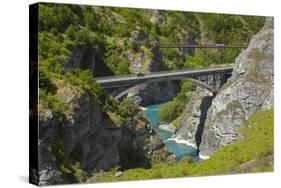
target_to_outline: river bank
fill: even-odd
[[[145,106],[144,114],[146,117],[150,122],[152,128],[156,131],[167,146],[170,152],[171,152],[176,156],[176,160],[178,161],[184,156],[191,156],[195,161],[199,160],[199,156],[197,154],[197,149],[185,143],[182,143],[178,142],[172,138],[173,134],[173,132],[171,131],[163,130],[163,125],[160,126],[159,112],[161,107],[164,103],[159,103],[161,104],[156,104]],[[167,126],[164,127],[167,128]]]

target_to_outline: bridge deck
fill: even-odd
[[[145,82],[160,81],[178,80],[183,78],[186,77],[195,77],[197,76],[210,74],[218,72],[229,73],[231,73],[233,69],[232,67],[216,67],[212,68],[207,68],[187,70],[164,71],[150,73],[143,76],[131,75],[118,76],[102,77],[96,78],[97,82],[106,88],[111,88],[125,86],[143,83]]]

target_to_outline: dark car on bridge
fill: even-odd
[[[145,76],[145,74],[140,72],[137,72],[136,75],[137,77],[144,76]]]

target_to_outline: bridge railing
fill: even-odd
[[[204,44],[194,45],[184,44],[170,43],[166,43],[162,44],[158,43],[159,44],[155,44],[157,45],[161,48],[247,48],[248,45],[246,44],[247,45],[240,44],[236,45],[216,44]]]
[[[154,75],[162,75],[174,73],[182,73],[187,72],[199,74],[200,74],[201,70],[203,74],[206,74],[208,72],[214,72],[229,71],[231,70],[232,72],[232,66],[222,66],[218,67],[200,68],[194,69],[190,69],[174,70],[160,71],[156,72],[152,72],[145,74],[142,76],[138,76],[135,74],[124,75],[118,76],[112,76],[100,77],[96,77],[96,79],[98,82],[104,80],[110,80],[126,78],[131,79],[144,79]]]

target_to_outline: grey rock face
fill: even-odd
[[[252,38],[247,49],[242,52],[236,59],[232,76],[229,79],[213,100],[212,104],[207,114],[207,117],[202,138],[202,142],[200,145],[200,154],[204,156],[212,155],[217,149],[231,143],[235,142],[237,138],[237,131],[245,121],[250,118],[253,114],[260,110],[273,108],[273,78],[274,74],[273,65],[273,31],[271,18],[269,18],[261,31]]]
[[[213,98],[211,93],[207,90],[200,87],[197,87],[196,91],[193,94],[191,98],[189,103],[186,105],[185,110],[183,114],[184,114],[180,122],[180,125],[173,138],[178,141],[183,141],[189,145],[193,147],[198,148],[198,145],[201,141],[202,127],[203,129],[206,113],[210,106],[212,99]]]
[[[60,184],[63,183],[62,177],[62,173],[60,171],[56,170],[49,170],[46,169],[39,172],[39,186],[52,185],[56,184]]]
[[[131,91],[129,92],[128,96],[131,97],[141,105],[144,106],[149,104],[158,103],[162,102],[167,101],[173,98],[179,90],[179,86],[178,82],[173,82],[167,81],[169,82],[151,83],[147,83],[139,85],[132,87]],[[162,68],[163,64],[161,52],[159,47],[155,46],[152,50],[153,56],[151,62],[150,62],[148,67],[145,67],[143,62],[142,61],[143,58],[135,58],[133,62],[134,67],[134,71],[135,70],[142,72],[151,72],[160,71]]]
[[[36,181],[39,182],[39,185],[48,185],[59,184],[63,183],[63,179],[62,174],[58,169],[58,167],[56,163],[56,159],[52,156],[50,154],[48,151],[48,146],[45,144],[40,140],[39,145],[39,151],[38,155],[39,163],[38,168],[39,173],[37,176]]]
[[[40,125],[40,134],[39,132],[40,143],[39,170],[41,174],[39,179],[42,179],[42,184],[47,185],[52,183],[56,184],[61,183],[62,179],[61,174],[58,170],[56,158],[47,150],[61,141],[64,145],[65,157],[74,161],[80,162],[81,168],[87,172],[91,173],[102,169],[106,171],[115,166],[119,166],[125,169],[136,167],[149,167],[152,162],[156,162],[162,160],[172,159],[171,154],[163,143],[158,135],[149,127],[148,122],[135,122],[130,120],[126,125],[118,125],[112,121],[108,114],[104,112],[100,106],[89,93],[78,92],[74,87],[66,88],[59,87],[57,91],[56,97],[69,104],[69,109],[63,115],[59,115],[53,112],[45,106],[39,103]]]
[[[142,41],[146,39],[147,38],[147,34],[141,29],[140,31],[139,29],[136,39],[138,41]]]
[[[150,65],[148,69],[149,73],[150,72],[160,71],[163,66],[163,62],[162,55],[160,49],[160,47],[159,46],[155,46],[154,48],[153,46],[151,53],[152,51],[153,55],[151,63],[148,65]]]
[[[144,59],[143,55],[144,57],[143,53],[141,56],[135,57],[131,57],[129,58],[130,62],[131,70],[133,70],[133,72],[145,72],[144,67],[143,69],[144,65]]]
[[[119,177],[123,175],[123,172],[119,171],[116,173],[114,174],[116,175],[114,176]]]
[[[69,61],[62,63],[63,67],[68,68],[77,68],[88,69],[94,72],[94,70],[96,66],[96,53],[95,49],[91,47],[81,46],[82,47],[77,47],[72,51],[72,55]]]
[[[129,96],[135,99],[140,105],[144,106],[149,104],[158,103],[162,102],[167,101],[174,97],[179,89],[178,85],[173,83],[174,82],[161,82],[159,83],[143,84],[133,87],[128,95]]]
[[[150,21],[154,24],[161,24],[163,21],[160,15],[160,12],[158,10],[154,10],[152,15],[150,19]]]

